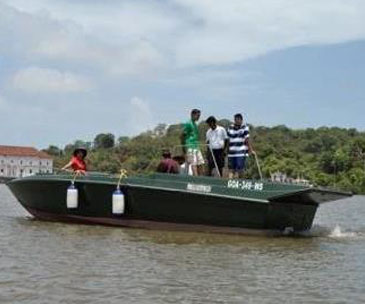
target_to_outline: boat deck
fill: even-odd
[[[207,195],[212,195],[253,201],[267,203],[278,198],[296,195],[300,195],[304,193],[316,191],[321,191],[321,190],[301,185],[280,183],[268,181],[236,179],[221,179],[209,177],[199,177],[171,174],[166,174],[155,173],[151,174],[130,176],[122,179],[121,186],[145,187],[143,188],[158,189],[168,191],[177,191]],[[118,181],[118,176],[114,175],[92,173],[85,176],[78,176],[75,183],[87,183],[110,184],[117,185]],[[73,175],[69,173],[61,174],[40,174],[25,178],[28,180],[67,181],[72,181]]]

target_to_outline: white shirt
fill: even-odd
[[[214,130],[210,128],[207,132],[206,135],[206,141],[209,142],[210,147],[213,149],[223,149],[225,144],[225,140],[228,138],[226,130],[222,127],[221,126],[217,126]]]
[[[191,176],[193,175],[192,166],[190,164],[184,163],[180,166],[180,174],[185,175],[191,175]]]

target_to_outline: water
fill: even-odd
[[[168,232],[50,223],[34,220],[20,206],[5,186],[0,184],[0,303],[143,303],[343,303],[363,303],[365,298],[365,201],[365,197],[359,196],[339,202],[326,204],[319,209],[313,229],[308,233],[295,236],[271,237],[237,236],[219,234]]]

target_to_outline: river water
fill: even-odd
[[[365,303],[365,196],[359,196],[321,206],[317,214],[313,229],[308,233],[298,236],[263,237],[183,232],[174,232],[51,223],[34,220],[20,206],[5,185],[0,185],[0,303],[124,303],[213,303]]]

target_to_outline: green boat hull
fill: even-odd
[[[67,209],[66,198],[67,190],[71,183],[72,176],[43,175],[13,180],[7,184],[22,206],[37,218],[45,220],[121,226],[141,227],[145,228],[224,232],[258,232],[281,231],[288,229],[295,231],[303,231],[311,228],[317,208],[321,202],[343,198],[349,195],[344,193],[320,190],[307,187],[248,181],[233,181],[209,178],[200,178],[155,174],[156,175],[131,177],[123,180],[120,186],[125,198],[125,209],[123,215],[116,215],[112,213],[112,195],[117,186],[117,178],[104,176],[79,178],[75,181],[75,185],[78,190],[78,207],[74,209]]]

